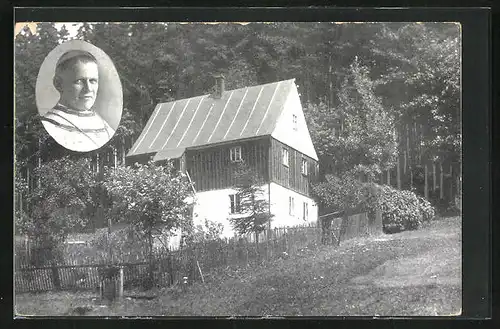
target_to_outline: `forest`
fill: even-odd
[[[125,155],[158,103],[211,93],[214,85],[214,74],[224,74],[228,90],[294,78],[298,88],[312,139],[318,154],[321,180],[316,190],[325,208],[345,207],[342,200],[331,200],[326,195],[335,181],[349,182],[349,177],[386,184],[402,190],[413,190],[443,210],[454,206],[456,197],[461,195],[461,103],[460,99],[461,59],[461,32],[459,23],[388,23],[281,22],[277,23],[219,24],[185,23],[69,23],[65,25],[39,22],[35,31],[25,28],[15,37],[15,156],[17,209],[26,209],[23,196],[40,187],[41,179],[36,173],[37,168],[45,168],[45,183],[58,180],[49,175],[71,177],[73,172],[67,158],[91,167],[98,174],[103,166],[123,164]],[[36,105],[35,86],[39,68],[47,54],[60,43],[72,39],[84,40],[100,48],[112,59],[121,79],[124,95],[124,109],[120,126],[112,140],[104,148],[84,154],[69,153],[52,140],[41,126]]]

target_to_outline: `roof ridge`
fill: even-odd
[[[253,88],[258,87],[281,83],[291,81],[295,82],[296,78],[289,78],[291,79],[280,80],[268,83],[260,84],[251,86],[247,86],[235,89],[231,89],[225,90],[225,93],[230,92],[232,92],[242,90],[249,88]],[[211,93],[206,93],[208,94],[203,94],[201,95],[183,98],[177,99],[171,101],[165,102],[160,102],[157,104],[168,104],[174,102],[178,102],[190,99],[192,99],[200,97],[208,97],[212,95]]]
[[[226,91],[225,96],[220,100],[209,99],[207,94],[189,98],[179,99],[164,103],[159,103],[143,131],[140,138],[134,145],[133,152],[128,155],[154,153],[162,154],[161,150],[172,151],[180,147],[190,147],[207,144],[214,144],[222,141],[237,140],[241,138],[254,137],[258,135],[270,135],[275,128],[278,120],[282,115],[289,94],[292,90],[296,90],[295,79],[287,79],[264,84],[230,90]],[[146,139],[149,144],[143,144]],[[156,141],[161,138],[161,143]]]

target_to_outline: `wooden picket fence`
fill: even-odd
[[[224,266],[241,265],[273,258],[285,252],[289,254],[293,253],[299,248],[318,246],[321,239],[321,229],[316,227],[305,227],[277,228],[261,234],[259,244],[254,243],[252,236],[236,239],[217,240],[200,242],[178,250],[167,252],[157,253],[153,256],[151,264],[145,259],[140,262],[115,264],[124,268],[124,284],[125,288],[140,286],[144,279],[149,277],[151,266],[153,281],[159,286],[169,286],[181,281],[187,276],[191,282],[202,280],[203,274],[207,274],[213,270]],[[15,289],[17,293],[28,292],[36,292],[56,290],[94,290],[99,286],[99,269],[110,265],[97,260],[93,264],[87,259],[78,265],[76,260],[70,260],[70,264],[55,264],[51,266],[39,266],[35,267],[28,264],[16,264],[15,281]]]
[[[190,283],[197,281],[203,281],[211,277],[211,273],[230,266],[250,265],[272,260],[277,257],[290,256],[306,249],[313,250],[323,243],[325,237],[322,228],[315,225],[276,228],[262,232],[259,236],[259,243],[255,243],[255,235],[250,235],[246,237],[231,239],[223,239],[194,243],[179,250],[156,252],[151,259],[143,259],[137,262],[120,262],[113,264],[124,268],[124,289],[141,286],[146,278],[151,278],[156,286],[170,286],[182,281],[186,276]],[[36,292],[56,290],[90,290],[97,289],[99,285],[99,269],[110,265],[102,263],[102,259],[90,259],[86,258],[82,260],[71,259],[65,264],[54,264],[50,266],[32,266],[26,263],[22,264],[16,264],[15,279],[15,289],[16,293],[29,292]],[[341,218],[335,218],[332,232],[336,239],[348,239],[366,233],[366,214],[359,214],[350,216],[346,226],[341,230]]]

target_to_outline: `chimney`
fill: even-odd
[[[213,95],[213,98],[218,99],[220,99],[224,93],[225,91],[225,79],[223,75],[221,74],[215,76],[216,83],[215,86],[215,91]]]

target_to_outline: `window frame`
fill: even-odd
[[[239,193],[229,194],[230,202],[230,214],[241,214],[241,198]]]
[[[308,163],[306,158],[304,157],[302,157],[301,164],[301,171],[302,175],[307,176],[308,176]]]
[[[289,151],[286,147],[282,147],[282,163],[284,166],[289,167],[289,161],[290,155]]]
[[[294,198],[293,196],[289,196],[289,216],[293,216],[295,215],[294,206]]]
[[[303,219],[304,221],[308,221],[309,217],[308,216],[308,204],[305,200],[303,203]]]
[[[242,160],[242,150],[241,146],[235,146],[230,148],[230,161],[233,162],[241,162]]]

